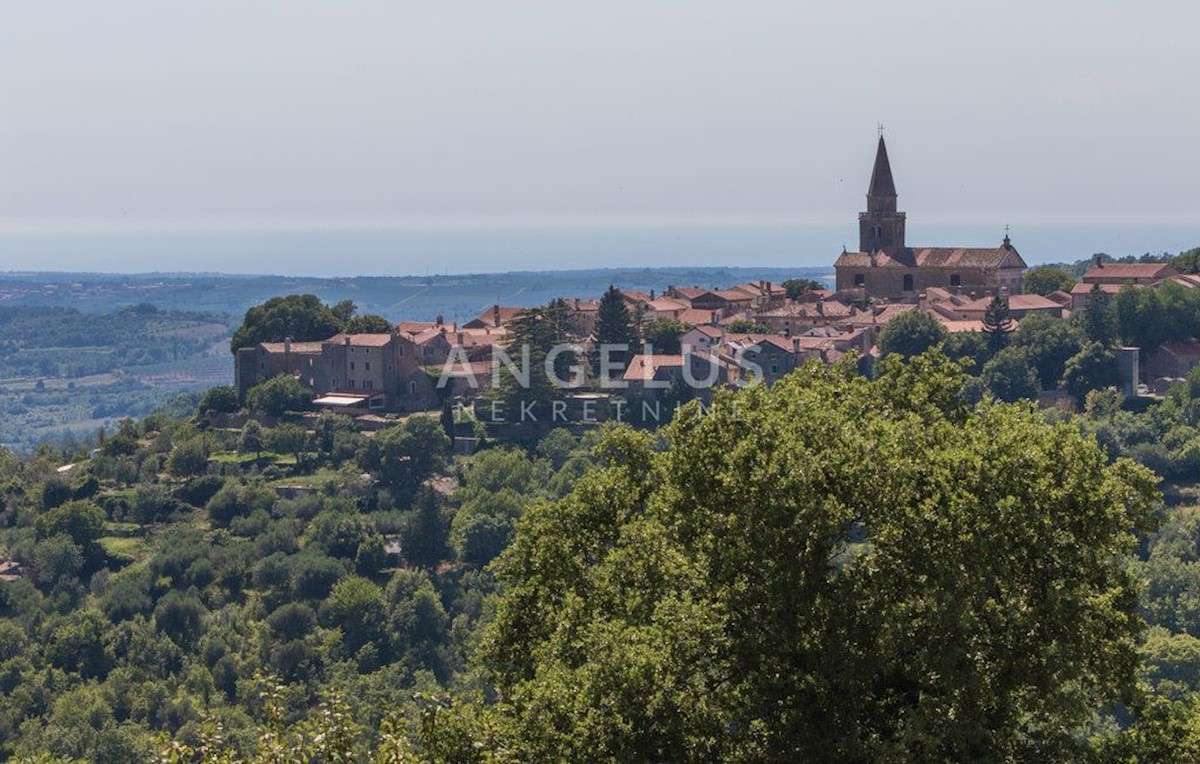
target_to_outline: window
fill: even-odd
[[[914,290],[914,283],[913,276],[911,274],[903,276],[903,291],[909,292]]]
[[[950,274],[950,286],[955,287],[961,286],[961,276],[958,274]]]
[[[854,287],[865,287],[865,274],[855,274],[854,279]]]

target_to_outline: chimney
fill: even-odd
[[[494,303],[493,308],[493,324],[498,327],[501,323],[500,305]]]

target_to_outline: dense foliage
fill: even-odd
[[[491,442],[477,454],[453,456],[443,422],[417,415],[370,434],[336,413],[254,418],[228,411],[227,390],[206,396],[203,412],[185,420],[156,416],[108,432],[92,456],[43,449],[22,461],[0,450],[0,554],[24,568],[0,587],[0,756],[45,760],[312,761],[749,760],[1023,760],[1176,761],[1200,751],[1200,523],[1192,481],[1200,477],[1200,373],[1143,413],[1125,410],[1117,393],[1091,392],[1081,415],[977,398],[972,377],[936,353],[882,358],[871,380],[849,366],[809,364],[773,387],[722,392],[702,417],[694,403],[658,434],[617,427],[580,434],[552,429],[523,449]],[[1064,375],[1088,346],[1078,326],[1022,322],[1003,351],[957,346],[987,359],[979,373],[990,388]],[[1169,510],[1159,514],[1152,474],[1136,461],[1168,477]]]

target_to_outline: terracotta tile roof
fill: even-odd
[[[949,267],[972,268],[998,268],[1003,267],[1024,268],[1025,264],[1015,248],[1002,247],[991,248],[961,248],[929,247],[911,248],[890,253],[880,251],[874,255],[874,267]],[[835,267],[849,267],[866,268],[872,266],[871,254],[855,252],[843,252],[835,263]]]
[[[389,333],[362,333],[358,334],[338,334],[325,341],[328,343],[345,344],[348,338],[350,346],[383,347],[393,340],[393,335]]]
[[[1101,279],[1135,280],[1168,278],[1179,274],[1166,263],[1107,263],[1102,266],[1093,266],[1082,276],[1085,282]]]
[[[627,300],[638,303],[648,303],[653,299],[649,294],[636,290],[619,289],[618,291],[621,296]]]
[[[496,327],[500,326],[518,313],[523,308],[508,306],[493,306],[486,309],[475,319],[467,323],[478,325]],[[497,313],[499,317],[499,322],[496,321]]]
[[[686,357],[682,355],[652,355],[638,354],[633,357],[623,376],[624,381],[644,381],[653,380],[659,369],[677,367],[682,368]]]
[[[953,297],[953,293],[946,289],[938,287],[930,287],[924,290],[924,295],[927,300],[934,302],[948,300]]]
[[[1060,310],[1062,305],[1043,296],[1035,294],[1019,294],[1009,296],[1008,300],[1010,310]],[[992,300],[991,296],[980,298],[961,306],[961,310],[971,312],[986,311]]]
[[[731,302],[748,302],[753,300],[753,296],[744,292],[734,289],[720,290],[713,293]]]
[[[401,321],[395,327],[397,332],[413,335],[419,334],[436,326],[434,322]]]
[[[732,344],[744,347],[770,345],[788,352],[792,352],[794,348],[793,339],[773,334],[732,334],[725,337],[726,344]]]
[[[937,317],[947,331],[951,333],[966,332],[982,332],[984,328],[983,322],[979,320],[957,320],[947,319],[939,315]]]
[[[694,330],[713,338],[719,338],[723,336],[723,331],[719,328],[710,324],[698,324],[693,327]]]
[[[690,303],[682,300],[666,297],[659,297],[649,302],[648,305],[652,310],[662,312],[687,310],[691,308]]]
[[[1171,277],[1170,280],[1186,288],[1194,288],[1200,285],[1200,275],[1194,274],[1183,274]]]
[[[454,327],[449,327],[443,325],[429,328],[413,336],[413,342],[418,345],[423,345],[442,337],[448,342],[447,334],[454,331]]]
[[[719,317],[716,311],[692,308],[687,308],[680,313],[677,318],[681,321],[696,326],[700,326],[714,323]]]
[[[1118,293],[1126,285],[1113,283],[1103,284],[1098,284],[1081,282],[1074,285],[1071,290],[1071,295],[1085,295],[1091,293],[1094,287],[1099,286],[1101,291],[1106,294],[1113,295]]]

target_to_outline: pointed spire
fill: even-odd
[[[882,133],[879,140],[872,174],[868,192],[868,197],[895,197],[897,193],[895,187],[885,142]]]

